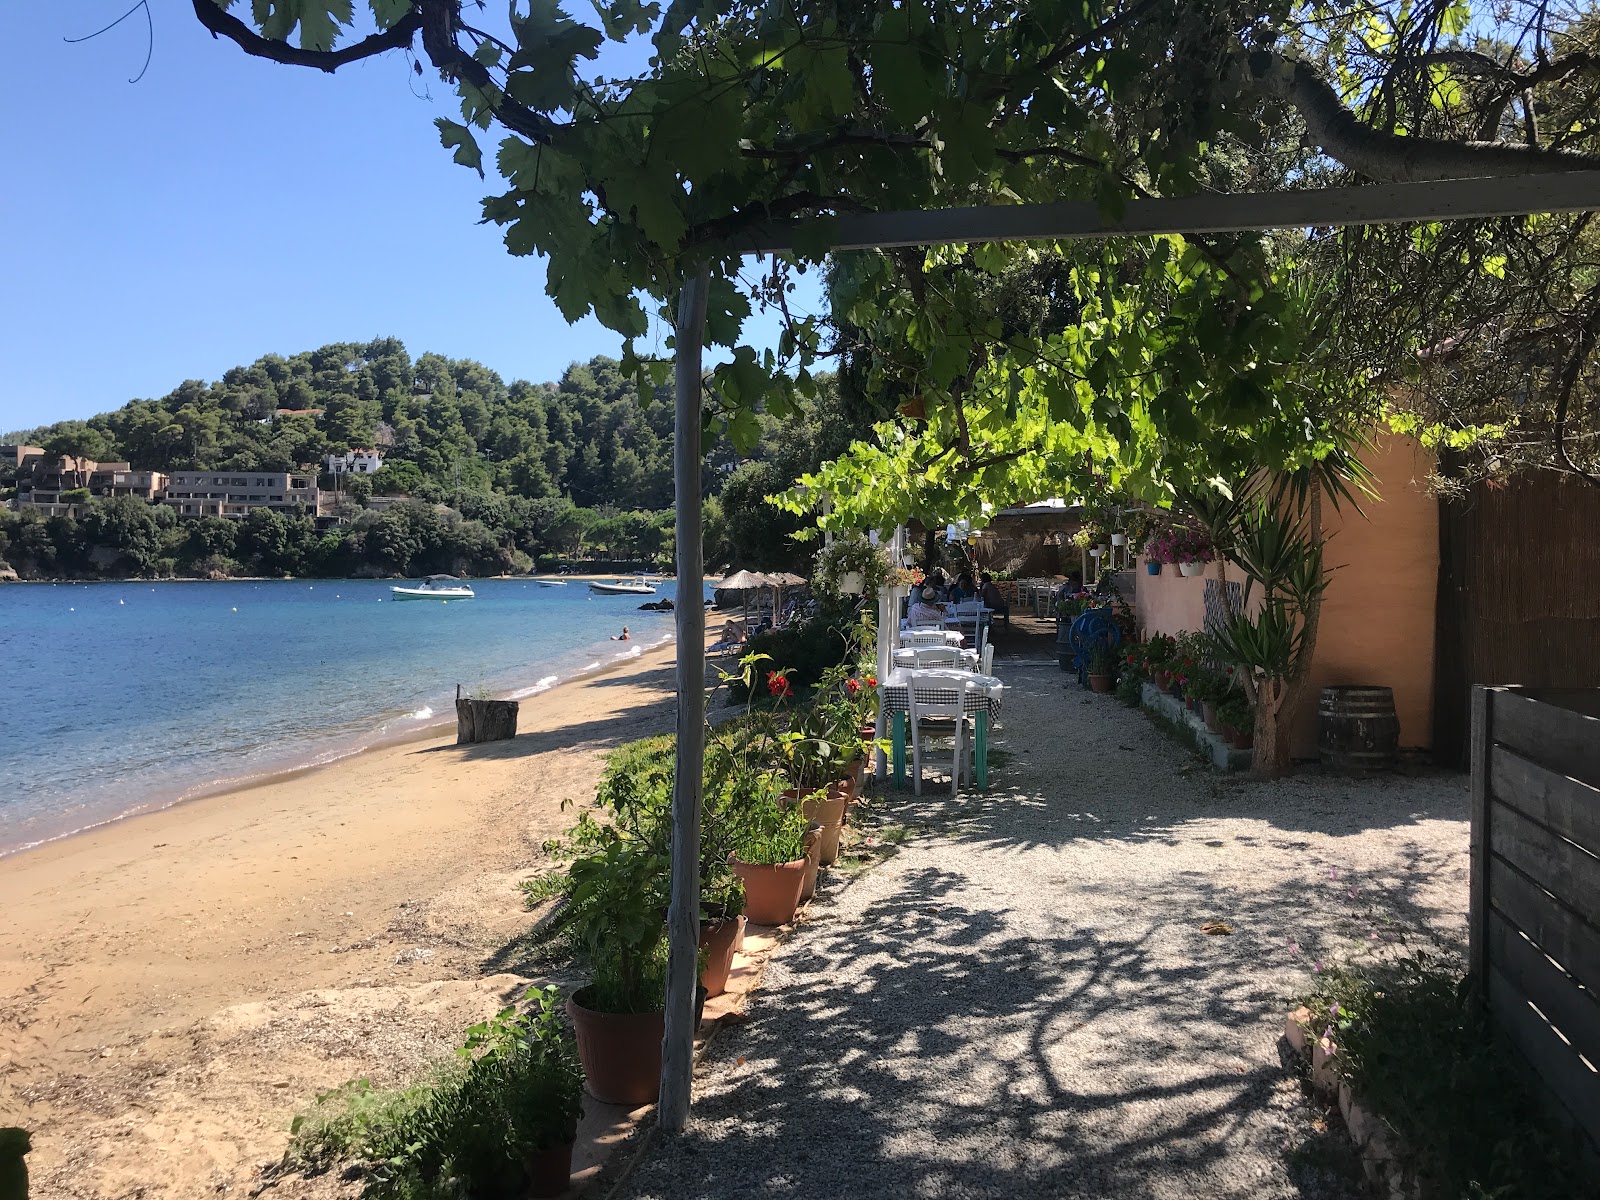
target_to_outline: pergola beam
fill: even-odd
[[[1273,193],[1208,193],[1172,198],[1129,200],[1119,217],[1109,217],[1099,204],[1088,201],[856,214],[772,224],[729,244],[745,254],[792,251],[798,243],[813,249],[819,241],[832,251],[923,246],[954,243],[1108,238],[1120,235],[1190,234],[1488,218],[1543,213],[1569,213],[1600,209],[1600,170],[1532,175],[1327,188]]]

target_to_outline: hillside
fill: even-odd
[[[540,559],[591,557],[652,559],[671,552],[672,412],[670,389],[644,398],[608,357],[572,364],[556,383],[508,382],[483,364],[425,353],[413,360],[398,338],[335,344],[287,357],[269,354],[212,382],[188,380],[160,399],[135,401],[84,421],[65,421],[5,437],[56,453],[130,462],[143,469],[286,470],[318,462],[327,453],[379,445],[387,457],[377,476],[349,480],[339,525],[318,531],[311,520],[258,511],[242,522],[211,518],[178,519],[168,508],[116,501],[97,502],[79,519],[0,513],[0,553],[24,578],[141,574],[415,574],[433,570],[486,574],[528,569]],[[842,415],[833,382],[826,379],[819,402],[783,426],[764,418],[761,443],[746,457],[719,441],[707,454],[707,552],[710,562],[772,567],[795,565],[803,557],[786,536],[796,526],[761,500],[847,445],[857,426]],[[376,510],[366,507],[371,494],[405,494],[417,501]]]

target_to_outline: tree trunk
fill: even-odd
[[[515,738],[519,705],[517,701],[483,700],[457,697],[456,704],[458,723],[457,745],[480,743]]]

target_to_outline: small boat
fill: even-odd
[[[530,581],[538,586],[545,587],[563,587],[567,586],[567,582],[563,580],[534,579]]]
[[[473,589],[452,575],[430,575],[416,585],[391,587],[391,592],[396,600],[434,600],[471,599],[475,597]]]
[[[601,594],[614,595],[655,595],[657,590],[654,586],[648,583],[641,576],[633,580],[613,580],[608,582],[592,581],[588,585],[591,591]]]

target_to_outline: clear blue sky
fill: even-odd
[[[58,0],[16,6],[8,26],[13,61],[0,82],[0,103],[8,114],[6,186],[0,187],[0,432],[108,410],[137,397],[159,397],[186,378],[216,379],[229,367],[271,352],[288,354],[332,342],[395,335],[412,351],[475,358],[509,378],[554,379],[571,360],[618,352],[619,340],[592,320],[570,328],[545,296],[543,261],[507,255],[497,227],[478,225],[480,200],[490,187],[441,149],[431,118],[455,113],[451,94],[431,70],[419,78],[400,53],[344,68],[333,75],[259,61],[208,35],[181,0],[154,0],[154,53],[145,77],[131,85],[148,47],[141,13],[93,41],[71,46],[62,39],[91,32],[118,16],[133,0]]]

